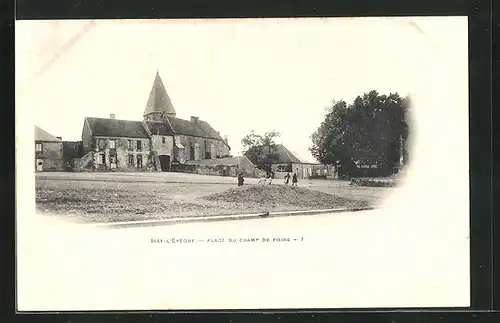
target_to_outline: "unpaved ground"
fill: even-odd
[[[326,181],[315,182],[311,181],[300,183],[303,187],[293,189],[282,185],[260,186],[250,184],[239,188],[231,183],[224,182],[233,178],[221,178],[221,183],[213,182],[218,178],[210,178],[210,182],[203,176],[181,178],[182,182],[170,182],[159,176],[138,176],[145,181],[131,182],[132,174],[122,176],[105,174],[95,174],[91,177],[76,176],[71,173],[37,176],[36,187],[37,210],[41,212],[52,213],[73,217],[76,221],[95,222],[111,222],[170,218],[174,217],[203,216],[282,211],[348,207],[359,207],[376,204],[387,192],[388,188],[363,188],[349,186],[346,182]]]

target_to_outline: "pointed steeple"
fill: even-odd
[[[169,117],[175,117],[176,113],[170,98],[167,93],[158,71],[158,69],[156,75],[150,94],[143,116],[149,119],[155,119],[161,115],[165,115]]]

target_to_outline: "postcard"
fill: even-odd
[[[469,239],[468,26],[467,17],[382,17],[374,18],[333,18],[16,21],[16,135],[17,311],[300,309],[460,307],[470,306]]]

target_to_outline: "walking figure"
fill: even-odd
[[[243,186],[244,180],[243,175],[240,173],[238,176],[238,186]]]
[[[297,175],[295,172],[293,175],[292,182],[292,186],[297,186],[298,182]]]
[[[289,183],[290,178],[290,174],[288,172],[285,176],[285,185],[288,185]]]

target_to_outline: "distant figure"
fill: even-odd
[[[285,185],[288,185],[289,183],[290,178],[290,174],[288,173],[287,173],[284,178],[285,180]]]
[[[244,180],[243,175],[240,173],[238,176],[238,186],[243,186]]]
[[[298,182],[297,175],[295,172],[293,175],[292,182],[292,186],[297,186]]]
[[[270,185],[272,184],[272,176],[269,176],[267,180],[267,184]]]
[[[265,185],[267,181],[267,175],[262,177],[261,177],[258,182],[258,184],[264,183]]]

